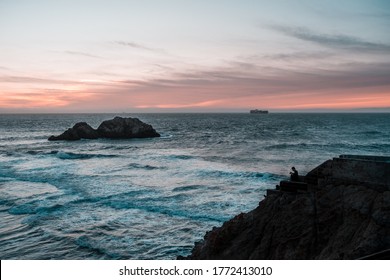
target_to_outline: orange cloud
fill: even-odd
[[[34,108],[57,107],[63,107],[69,105],[71,101],[63,100],[60,96],[56,96],[45,94],[40,94],[38,95],[29,93],[23,94],[9,94],[0,95],[0,108]]]
[[[27,93],[23,92],[6,92],[0,93],[0,108],[5,108],[10,109],[14,108],[21,109],[19,108],[31,109],[64,108],[78,102],[85,101],[89,99],[93,99],[93,95],[81,91],[65,89],[41,89],[36,92],[32,91]]]

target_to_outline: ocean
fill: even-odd
[[[303,175],[327,159],[343,154],[390,155],[390,114],[326,114],[294,113],[258,115],[241,113],[222,114],[80,114],[0,115],[0,259],[174,259],[179,255],[189,255],[195,241],[201,240],[207,231],[240,213],[254,209],[263,198],[267,188],[274,188],[279,181],[287,178],[292,165]],[[163,137],[146,139],[112,140],[108,139],[48,142],[47,137],[57,135],[78,122],[85,121],[95,128],[104,120],[110,119],[117,115],[124,117],[136,117],[153,126]]]

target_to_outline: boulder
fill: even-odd
[[[101,123],[97,130],[93,128],[85,122],[76,123],[73,127],[68,129],[63,133],[57,136],[53,136],[49,137],[49,141],[67,140],[71,141],[83,139],[111,138],[115,139],[124,138],[138,138],[159,137],[160,135],[154,130],[152,126],[143,122],[136,118],[128,118],[116,117],[111,120],[107,120]]]
[[[70,128],[60,135],[58,136],[52,136],[48,139],[49,141],[66,140],[72,141],[77,140],[79,140],[83,138],[86,139],[95,139],[99,136],[96,130],[94,129],[89,125],[85,122],[80,122],[75,124],[72,128]]]
[[[101,123],[97,130],[100,137],[105,138],[138,138],[159,137],[160,135],[155,131],[151,125],[144,123],[137,118],[127,118],[115,117],[114,119],[105,121]]]

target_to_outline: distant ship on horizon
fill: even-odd
[[[253,109],[255,110],[250,110],[250,114],[267,114],[270,112],[267,110],[263,110]]]

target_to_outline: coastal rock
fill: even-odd
[[[271,190],[257,208],[248,213],[242,213],[206,234],[203,241],[196,243],[190,256],[183,259],[356,259],[375,254],[373,258],[390,258],[390,186],[387,182],[386,174],[383,178],[376,178],[376,183],[372,184],[364,178],[358,182],[355,176],[348,177],[348,173],[344,173],[342,180],[338,179],[339,158],[326,162],[309,173],[311,182],[318,181],[318,183],[310,184],[308,191],[291,192]],[[364,167],[369,171],[372,165],[377,167],[371,173],[381,174],[381,170],[388,170],[390,162],[371,162],[366,159],[360,162],[355,159],[347,159],[342,166],[344,170],[353,167],[349,172],[358,166]]]
[[[151,125],[144,123],[137,118],[127,118],[115,117],[114,119],[105,121],[101,123],[97,130],[100,137],[107,138],[138,138],[159,137],[160,135],[155,131]]]
[[[89,125],[85,122],[76,123],[73,127],[68,129],[63,133],[57,136],[52,136],[47,139],[50,141],[67,140],[71,141],[83,139],[111,138],[138,138],[159,137],[160,135],[154,130],[152,126],[143,122],[136,118],[129,118],[115,117],[114,119],[105,121],[101,123],[97,130],[94,129]]]
[[[75,124],[72,128],[70,128],[60,135],[58,136],[52,136],[48,139],[49,141],[68,140],[70,141],[79,140],[83,138],[86,139],[95,139],[99,137],[98,132],[85,122],[80,122]]]

